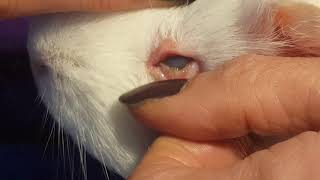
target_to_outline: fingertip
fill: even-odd
[[[5,1],[0,1],[0,18],[12,18],[20,16],[28,16],[44,14],[50,13],[69,12],[105,12],[127,10],[157,7],[169,7],[174,5],[174,3],[170,1],[152,0],[81,0],[83,1],[75,0],[60,0],[50,1],[32,0],[14,1],[9,0]]]
[[[134,116],[140,121],[150,127],[154,129],[163,133],[168,134],[182,136],[186,136],[186,131],[190,132],[187,135],[191,133],[186,127],[181,132],[181,123],[183,126],[185,119],[187,113],[189,112],[184,111],[183,103],[178,99],[181,96],[175,95],[173,96],[167,97],[159,99],[150,99],[143,102],[129,107]]]
[[[187,179],[197,179],[190,171],[196,170],[197,174],[203,174],[198,171],[209,170],[213,171],[229,167],[243,159],[237,152],[234,142],[194,142],[168,136],[162,136],[155,140],[149,149],[144,158],[131,177],[133,179],[186,179],[182,177],[187,177]]]
[[[211,140],[213,135],[214,137],[216,128],[212,126],[211,117],[211,113],[215,111],[208,110],[208,108],[203,101],[208,98],[207,93],[202,91],[204,89],[202,83],[198,84],[197,82],[202,81],[197,79],[196,82],[192,81],[184,85],[182,91],[179,91],[179,93],[171,96],[167,96],[162,98],[154,98],[145,100],[139,103],[129,105],[130,110],[131,110],[135,117],[148,126],[164,133],[194,140]]]
[[[96,11],[100,12],[107,11],[113,11],[130,10],[146,8],[151,8],[155,7],[159,8],[162,7],[169,7],[174,5],[174,1],[162,0],[106,0],[100,1],[102,0],[87,0],[85,1],[86,3],[84,7],[83,5],[81,11]]]
[[[119,98],[119,101],[127,105],[132,106],[136,106],[140,104],[143,104],[144,101],[151,99],[157,99],[174,95],[180,92],[184,87],[188,81],[189,80],[183,79],[174,79],[172,80],[158,81],[154,82],[141,86],[121,95]]]

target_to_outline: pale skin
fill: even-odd
[[[192,81],[177,95],[160,99],[146,101],[137,106],[132,107],[133,113],[146,124],[164,133],[195,141],[189,141],[171,137],[161,137],[156,140],[140,165],[132,176],[130,180],[159,180],[163,179],[170,180],[191,180],[195,179],[208,180],[216,179],[223,180],[284,180],[289,179],[300,180],[304,179],[313,180],[319,179],[318,165],[320,161],[320,135],[318,131],[320,127],[320,70],[320,58],[298,58],[268,57],[256,55],[247,55],[236,59],[222,66],[214,71],[201,74]],[[248,156],[244,160],[225,139],[244,136],[251,131],[260,135],[299,134],[287,140]]]
[[[318,131],[320,127],[320,80],[320,58],[293,58],[269,57],[254,55],[247,55],[225,64],[215,71],[204,73],[200,75],[195,79],[178,95],[161,99],[148,101],[132,108],[133,113],[146,124],[166,134],[182,138],[175,138],[171,136],[162,136],[155,141],[144,159],[130,178],[134,180],[185,180],[192,179],[247,180],[315,179],[319,179],[320,175],[318,168],[320,160],[320,137]],[[85,11],[111,11],[136,8],[150,7],[150,0],[107,0],[103,1],[75,0],[57,0],[53,1],[31,0],[0,1],[0,19],[56,12]],[[250,132],[265,135],[296,133],[302,133],[288,140],[275,145],[270,148],[257,152],[243,159],[234,151],[233,147],[224,139],[239,137],[245,135]],[[169,3],[155,0],[151,1],[153,6],[167,6]]]
[[[45,0],[47,1],[39,0],[0,0],[0,19],[7,18],[22,16],[27,16],[40,14],[47,13],[59,12],[82,11],[88,12],[97,11],[113,11],[133,9],[151,7],[163,7],[172,5],[170,2],[161,0]]]

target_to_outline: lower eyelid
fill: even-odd
[[[163,65],[154,66],[148,69],[152,77],[156,80],[160,80],[179,79],[189,79],[195,77],[199,72],[200,74],[200,68],[199,64],[195,61],[191,62],[187,65],[187,66],[180,70],[174,69],[162,64]]]

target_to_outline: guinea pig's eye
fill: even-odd
[[[191,58],[189,58],[181,56],[173,56],[169,57],[165,60],[161,62],[161,64],[173,69],[177,70],[178,71],[184,69],[187,65],[193,61]]]
[[[154,49],[146,63],[147,70],[148,70],[150,75],[156,80],[182,79],[188,79],[192,78],[198,74],[201,70],[201,59],[197,55],[192,53],[189,51],[184,51],[180,50],[176,47],[175,42],[168,40],[164,40],[159,46],[159,47]]]
[[[176,55],[174,56],[169,56],[163,59],[157,64],[153,66],[150,69],[150,71],[153,76],[156,80],[181,79],[188,79],[193,77],[200,72],[200,67],[199,62],[192,58],[183,56]]]

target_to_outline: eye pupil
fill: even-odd
[[[180,56],[171,56],[173,57],[169,57],[164,61],[161,63],[171,68],[173,68],[179,70],[180,70],[186,67],[192,60],[192,59],[186,57]]]

